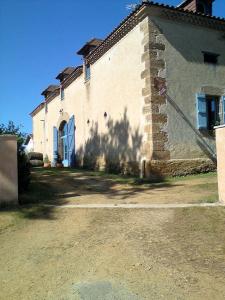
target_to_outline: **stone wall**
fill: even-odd
[[[17,140],[16,136],[6,135],[2,135],[4,136],[0,136],[0,206],[6,204],[18,204],[18,190],[17,155]]]
[[[225,203],[225,125],[224,125],[216,128],[216,138],[217,156],[217,160],[218,180],[218,184],[219,196],[219,200],[224,203]]]

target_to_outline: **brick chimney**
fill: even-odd
[[[208,15],[212,16],[212,12],[213,2],[216,0],[185,0],[185,1],[181,3],[178,7],[183,9]]]

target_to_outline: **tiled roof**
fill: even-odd
[[[94,39],[92,39],[89,41],[79,50],[77,52],[78,55],[82,55],[86,52],[87,52],[89,48],[96,47],[100,45],[103,41],[102,39],[92,38]]]
[[[48,93],[56,91],[58,88],[59,90],[59,86],[57,85],[50,85],[40,94],[46,96]]]
[[[30,114],[31,117],[32,115],[32,117],[36,114],[44,107],[45,103],[46,102],[43,102],[39,104]]]
[[[171,13],[175,12],[182,14],[183,16],[187,16],[191,17],[193,24],[193,18],[196,19],[196,23],[198,23],[199,19],[203,21],[204,20],[206,21],[208,26],[211,22],[213,26],[215,22],[221,24],[225,29],[225,18],[222,18],[214,16],[207,15],[202,13],[189,11],[182,8],[164,4],[160,4],[153,1],[149,1],[145,0],[141,4],[137,5],[135,9],[106,37],[104,41],[91,52],[86,58],[89,63],[93,63],[102,56],[105,52],[109,50],[111,46],[115,44],[122,36],[120,32],[120,38],[116,37],[117,32],[121,31],[122,27],[127,27],[126,24],[129,23],[133,23],[133,28],[135,25],[135,17],[143,8],[148,7],[157,7],[166,10]],[[130,28],[126,28],[127,32],[132,28],[132,24],[128,24]]]
[[[74,67],[67,67],[59,73],[56,78],[57,79],[61,80],[61,78],[64,78],[62,77],[67,76],[71,74],[75,69]]]

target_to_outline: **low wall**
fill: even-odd
[[[18,204],[18,188],[17,155],[17,140],[16,136],[8,135],[2,135],[0,138],[0,206],[4,204]]]
[[[215,128],[216,132],[216,137],[217,157],[217,162],[218,180],[219,200],[224,203],[225,203],[225,125],[223,125]]]
[[[154,178],[166,176],[183,176],[195,174],[211,172],[216,170],[216,163],[209,159],[172,159],[170,160],[153,160],[149,162],[147,162],[146,167],[146,176],[150,178]]]

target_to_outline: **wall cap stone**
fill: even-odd
[[[214,129],[216,129],[225,128],[225,124],[217,126],[215,126]]]
[[[10,135],[6,134],[8,135],[0,135],[0,140],[17,140],[17,136],[15,135]]]

